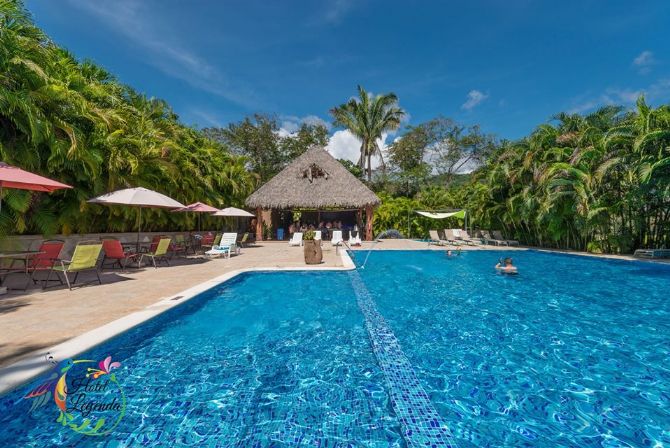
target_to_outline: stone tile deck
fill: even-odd
[[[290,247],[284,242],[263,242],[257,246],[243,249],[242,254],[228,259],[214,259],[206,260],[201,257],[175,258],[171,267],[131,269],[126,273],[108,270],[101,275],[103,284],[80,287],[70,291],[66,288],[51,288],[46,291],[37,289],[18,294],[12,293],[0,296],[0,366],[6,366],[26,357],[44,352],[51,347],[146,307],[186,289],[231,271],[248,268],[306,267],[301,247]],[[320,267],[342,267],[342,261],[330,244],[323,244],[324,262]],[[22,284],[24,278],[9,278],[8,284]],[[86,273],[84,279],[94,278],[93,273]]]

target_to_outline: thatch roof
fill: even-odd
[[[376,206],[382,202],[376,195],[323,148],[314,146],[294,160],[283,170],[247,198],[246,205],[252,208],[275,209],[310,208],[316,209],[339,208],[351,208],[356,209],[371,205]]]

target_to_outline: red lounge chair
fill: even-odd
[[[31,281],[35,284],[37,284],[36,273],[42,271],[50,272],[54,265],[58,260],[64,244],[63,240],[44,240],[41,244],[38,250],[39,253],[29,259],[25,267],[26,276],[31,275],[25,285],[24,290],[27,289]],[[46,279],[42,282],[47,283]]]
[[[109,266],[113,267],[117,265],[124,271],[129,262],[133,261],[137,261],[138,253],[124,251],[122,244],[119,240],[110,238],[102,239],[104,255],[101,265],[101,269],[105,267],[105,262],[108,260],[113,260],[113,263]]]

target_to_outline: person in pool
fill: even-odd
[[[517,267],[513,265],[513,260],[509,256],[503,260],[499,260],[499,263],[495,267],[498,272],[505,274],[518,274]]]
[[[461,252],[461,250],[462,249],[458,248],[455,253],[450,249],[446,251],[446,256],[448,257],[459,256]]]

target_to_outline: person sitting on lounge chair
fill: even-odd
[[[503,274],[518,274],[517,267],[513,265],[513,260],[509,256],[503,260],[499,260],[499,263],[495,267],[497,271]]]

